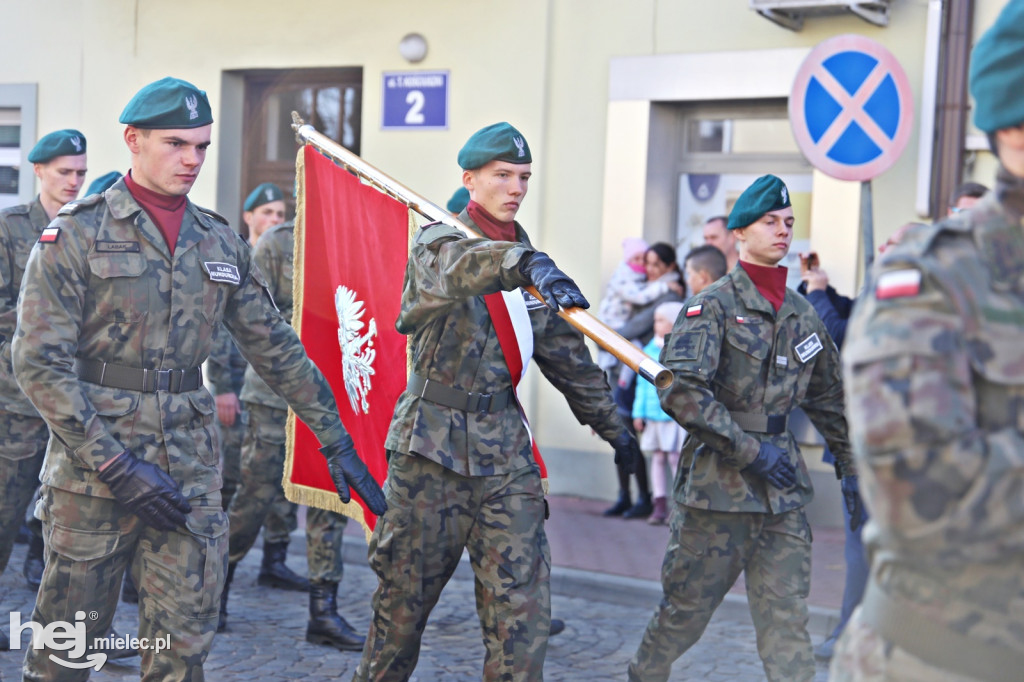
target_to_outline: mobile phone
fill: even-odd
[[[811,252],[807,254],[799,254],[801,274],[805,274],[811,270],[818,267],[819,261],[816,252]]]

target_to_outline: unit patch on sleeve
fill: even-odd
[[[883,273],[878,278],[875,290],[876,299],[883,300],[892,298],[917,296],[920,292],[922,275],[920,271],[915,269],[902,269]]]
[[[805,363],[819,353],[824,348],[820,340],[817,333],[815,332],[794,347],[800,361]]]
[[[203,264],[211,280],[217,282],[222,282],[236,285],[240,284],[240,275],[237,266],[228,263],[218,262],[204,262]]]
[[[42,230],[38,241],[41,243],[56,243],[60,234],[60,227],[47,227]]]
[[[698,304],[687,307],[685,314],[685,318],[700,316],[702,312],[703,304]]]

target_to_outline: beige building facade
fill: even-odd
[[[472,131],[496,121],[508,120],[527,136],[534,155],[532,187],[519,217],[538,245],[574,276],[595,307],[627,235],[678,244],[682,255],[698,239],[702,219],[724,211],[747,182],[768,171],[786,178],[798,212],[797,247],[816,250],[840,292],[853,295],[863,278],[860,183],[834,180],[811,166],[799,152],[788,122],[787,104],[797,70],[814,45],[840,34],[857,34],[876,40],[894,55],[907,75],[914,103],[912,134],[899,160],[871,183],[875,245],[907,221],[928,221],[936,81],[943,77],[935,57],[949,47],[941,18],[961,2],[972,20],[969,44],[995,19],[1003,0],[894,0],[876,3],[793,0],[525,0],[511,5],[482,0],[377,0],[299,0],[289,3],[248,0],[2,0],[0,15],[0,206],[29,200],[37,190],[25,156],[40,134],[59,128],[78,127],[89,139],[89,181],[111,170],[127,171],[128,157],[116,117],[142,84],[173,74],[207,90],[215,112],[214,142],[192,199],[240,223],[240,205],[248,189],[266,179],[285,183],[294,154],[288,114],[293,107],[388,174],[442,206],[461,181],[455,154]],[[561,397],[533,372],[525,389],[532,427],[551,467],[551,491],[611,499],[615,490],[610,448],[576,423]],[[442,72],[447,79],[446,121],[439,127],[406,126],[384,127],[387,75]],[[991,185],[996,167],[981,135],[967,125],[959,177]],[[788,28],[754,10],[781,10]]]

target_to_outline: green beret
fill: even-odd
[[[143,129],[187,129],[196,128],[211,124],[213,120],[210,104],[205,92],[185,81],[170,77],[166,77],[142,88],[129,102],[120,115],[119,122],[124,124]]]
[[[977,42],[972,52],[969,79],[971,93],[975,100],[974,122],[979,129],[989,134],[1003,128],[1014,127],[1024,121],[1024,97],[1020,97],[1024,89],[1024,2],[1012,1],[1006,5],[995,22]]]
[[[493,160],[498,160],[516,164],[524,164],[533,163],[530,149],[523,135],[508,123],[502,122],[485,127],[473,134],[458,153],[458,165],[465,170],[474,170]]]
[[[461,213],[466,207],[470,199],[469,191],[463,186],[458,188],[447,202],[446,207],[449,212],[455,214]]]
[[[73,156],[86,154],[86,137],[80,132],[73,129],[63,129],[48,134],[40,139],[28,154],[28,162],[33,163],[44,163],[61,156]]]
[[[736,200],[728,219],[728,230],[742,228],[752,224],[769,212],[791,206],[789,192],[782,180],[773,175],[764,175],[755,180]]]
[[[122,177],[121,173],[117,171],[113,171],[101,176],[93,181],[86,190],[85,195],[86,196],[103,192],[110,187]]]
[[[276,185],[270,182],[266,182],[259,185],[249,194],[244,203],[243,208],[244,211],[251,211],[262,205],[276,201],[284,201],[284,196],[283,191]]]

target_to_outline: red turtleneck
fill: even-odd
[[[123,178],[129,191],[139,204],[154,221],[164,238],[173,257],[184,214],[186,202],[186,196],[170,196],[157,193],[140,185],[133,180],[130,172]]]
[[[739,263],[751,279],[759,292],[773,307],[777,314],[785,298],[788,269],[783,266],[768,267],[740,260]]]
[[[474,223],[478,226],[485,236],[494,240],[515,242],[519,240],[516,237],[514,221],[506,222],[499,221],[492,216],[481,206],[471,199],[467,206],[467,211]]]

